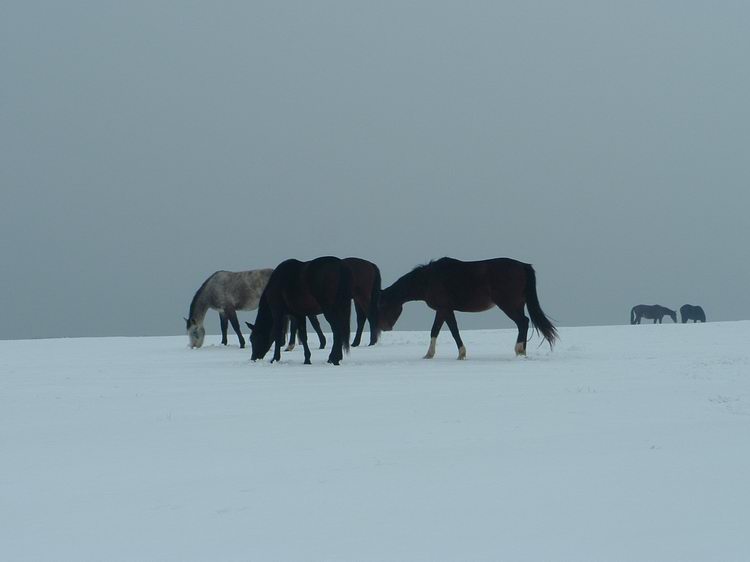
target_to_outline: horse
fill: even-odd
[[[305,262],[294,259],[285,260],[274,270],[261,296],[255,324],[247,323],[251,329],[252,360],[262,359],[275,342],[275,348],[272,363],[280,360],[284,336],[284,318],[291,317],[298,323],[299,337],[304,349],[304,364],[311,364],[311,355],[307,342],[305,317],[322,313],[331,326],[334,342],[327,362],[338,365],[343,358],[343,351],[349,352],[350,322],[353,281],[351,270],[338,258],[326,256]]]
[[[695,323],[699,321],[706,323],[706,316],[704,311],[701,306],[685,304],[680,309],[680,314],[683,324],[691,320]]]
[[[636,324],[640,324],[642,318],[650,319],[654,320],[653,324],[662,323],[663,316],[670,316],[675,324],[676,322],[676,311],[660,305],[647,305],[641,304],[634,306],[631,310],[631,325]]]
[[[241,349],[245,347],[245,340],[240,330],[236,312],[240,310],[255,310],[258,306],[261,295],[272,273],[271,268],[236,272],[226,271],[217,271],[206,279],[195,294],[191,302],[188,318],[184,318],[191,348],[200,348],[203,344],[205,335],[204,320],[208,309],[213,309],[219,312],[222,337],[221,344],[228,345],[227,334],[228,322],[231,324],[238,337]],[[323,344],[325,340],[316,319],[314,326]]]
[[[354,339],[351,343],[352,348],[360,345],[365,323],[369,321],[370,333],[369,346],[375,345],[379,339],[380,331],[378,323],[378,307],[381,290],[381,276],[379,268],[372,262],[357,257],[349,257],[342,260],[347,267],[351,270],[353,278],[353,297],[356,315],[357,328]],[[287,351],[294,349],[297,324],[293,319],[291,326],[291,332]],[[311,323],[314,317],[310,317]]]
[[[459,333],[454,311],[469,312],[483,312],[497,305],[519,328],[514,352],[518,355],[525,355],[529,320],[524,314],[525,304],[534,326],[552,346],[558,337],[556,329],[541,309],[537,295],[535,271],[531,265],[509,258],[500,258],[466,262],[447,257],[418,266],[382,291],[380,303],[380,327],[387,331],[392,329],[401,314],[404,302],[423,301],[436,312],[431,331],[431,340],[425,359],[434,358],[436,348],[436,340],[443,323],[447,323],[458,348],[458,360],[466,358],[466,350]]]
[[[272,273],[273,269],[259,269],[254,270],[235,272],[227,271],[217,271],[207,278],[196,292],[190,304],[189,315],[185,320],[191,348],[200,348],[204,342],[205,330],[203,324],[205,316],[209,308],[219,311],[222,336],[221,344],[227,345],[227,323],[231,324],[238,337],[241,349],[245,347],[245,340],[241,332],[236,312],[240,310],[253,310],[257,308],[260,297]]]

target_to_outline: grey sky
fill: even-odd
[[[632,304],[657,302],[675,308],[686,302],[702,304],[711,320],[747,319],[750,266],[747,259],[750,126],[749,4],[680,2],[370,2],[69,2],[3,2],[0,11],[0,247],[3,287],[0,338],[178,334],[192,294],[212,271],[273,267],[287,257],[307,259],[320,255],[361,256],[380,264],[385,286],[417,264],[445,255],[466,259],[509,256],[536,264],[542,308],[561,325],[626,323]],[[422,303],[408,306],[398,328],[429,329],[430,316]],[[459,317],[461,327],[510,326],[499,311]],[[209,331],[219,328],[215,315],[207,320]]]

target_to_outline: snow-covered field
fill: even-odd
[[[250,363],[248,350],[221,347],[214,335],[203,349],[187,350],[187,337],[68,339],[0,342],[0,559],[12,560],[750,560],[750,322],[561,328],[562,340],[553,352],[532,339],[527,360],[513,357],[514,330],[463,331],[469,359],[457,362],[455,345],[445,329],[434,360],[421,360],[429,342],[427,332],[391,332],[374,348],[354,349],[338,368],[326,364],[327,351],[313,351],[313,366],[303,366],[301,348],[284,355],[282,364]]]

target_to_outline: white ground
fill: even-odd
[[[303,366],[301,349],[285,354],[283,364],[250,363],[248,350],[221,347],[214,336],[202,350],[187,350],[187,337],[0,341],[0,559],[15,560],[750,560],[750,321],[699,325],[649,325],[561,329],[562,340],[553,353],[532,341],[528,360],[513,357],[513,331],[464,331],[469,359],[459,362],[449,333],[441,335],[435,360],[421,360],[429,342],[426,332],[388,332],[377,348],[353,349],[340,368],[324,364],[328,351],[313,351],[313,366]]]

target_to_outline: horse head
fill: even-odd
[[[252,351],[251,356],[251,360],[262,359],[270,349],[272,343],[270,335],[270,330],[265,330],[257,328],[257,319],[256,321],[256,326],[247,321],[245,323],[251,331],[250,338],[251,347]]]
[[[200,324],[193,318],[188,319],[184,318],[186,324],[186,328],[190,343],[190,348],[199,348],[203,345],[205,334],[205,329],[202,324]]]
[[[403,305],[399,303],[390,303],[381,297],[381,301],[379,305],[378,320],[378,328],[383,331],[391,331],[401,314],[403,309]]]

